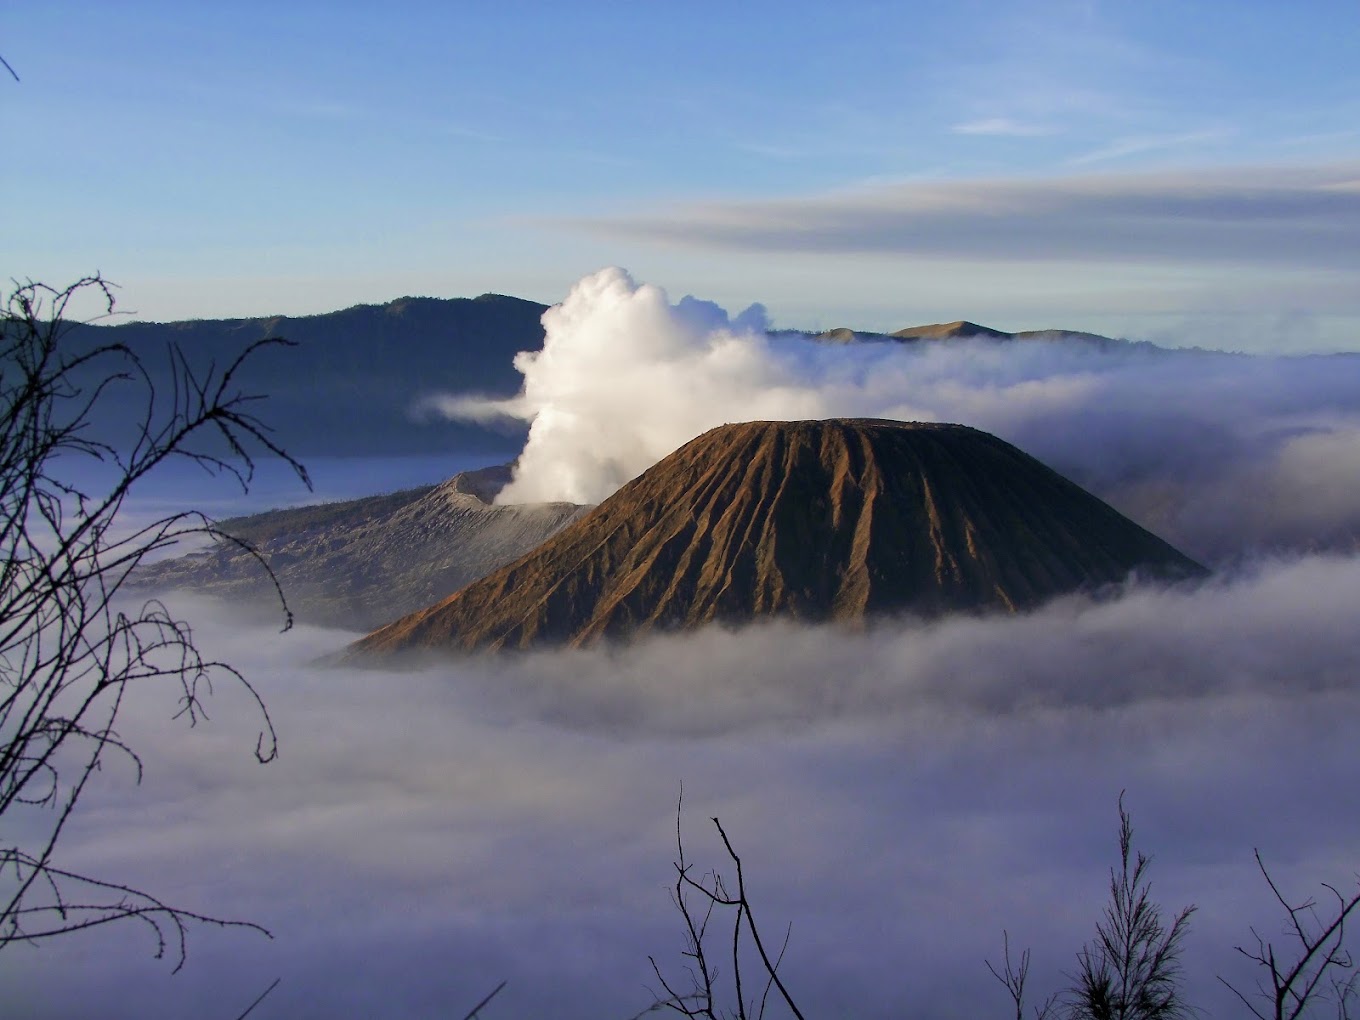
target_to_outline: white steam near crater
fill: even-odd
[[[733,317],[714,304],[687,297],[672,305],[664,289],[635,282],[623,269],[609,268],[583,278],[544,318],[545,347],[515,359],[525,378],[521,394],[505,401],[445,395],[433,404],[450,417],[480,420],[508,416],[530,424],[529,438],[502,502],[547,501],[597,502],[699,433],[727,422],[857,416],[960,422],[997,434],[1048,463],[1194,556],[1215,562],[1265,548],[1354,549],[1360,533],[1360,363],[1358,355],[1263,357],[1204,351],[1166,351],[1143,343],[1104,347],[1078,341],[825,345],[798,333],[771,333],[759,304]],[[1205,338],[1211,346],[1232,347],[1232,337]]]
[[[546,335],[542,351],[519,353],[514,362],[525,378],[522,394],[510,400],[443,398],[435,404],[449,416],[477,420],[507,416],[532,423],[512,484],[500,495],[498,502],[565,501],[594,504],[690,438],[726,420],[819,416],[820,401],[769,349],[764,309],[755,304],[734,319],[716,305],[688,297],[674,306],[660,287],[636,284],[625,271],[612,267],[578,281],[564,302],[548,310],[543,317]]]

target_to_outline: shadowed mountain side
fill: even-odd
[[[516,393],[523,379],[512,363],[516,352],[542,348],[544,304],[489,293],[474,299],[401,298],[382,305],[360,305],[321,315],[160,323],[134,322],[117,325],[74,325],[67,340],[75,351],[113,342],[125,344],[140,357],[162,395],[169,392],[165,358],[167,343],[177,343],[201,377],[210,364],[224,370],[247,344],[271,337],[284,337],[297,346],[269,348],[250,360],[235,377],[242,391],[268,396],[252,409],[273,427],[278,442],[296,456],[400,454],[449,451],[511,456],[523,445],[523,429],[496,432],[474,424],[412,419],[412,406],[430,392],[451,390],[503,397]],[[139,420],[141,392],[133,386],[110,389],[106,417],[95,423],[101,438],[123,440],[129,421]],[[102,378],[96,364],[78,380],[92,386]]]
[[[344,502],[280,510],[222,522],[222,530],[255,546],[273,569],[299,622],[367,631],[437,600],[532,550],[574,518],[583,508],[564,503],[493,506],[489,502],[509,478],[508,467],[497,467],[459,474],[439,485]],[[237,604],[277,613],[277,594],[252,557],[235,544],[223,542],[209,551],[151,564],[134,576],[133,587],[144,592],[179,588],[230,599]]]
[[[846,419],[821,422],[759,422],[719,427],[686,444],[534,551],[439,603],[391,624],[351,646],[351,657],[425,648],[496,649],[551,644],[581,645],[651,630],[695,627],[714,621],[740,623],[776,613],[806,620],[855,620],[881,613],[1025,608],[1074,589],[1122,581],[1134,570],[1178,578],[1203,572],[1195,563],[1036,460],[991,435],[963,426]]]

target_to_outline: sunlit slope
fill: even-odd
[[[715,620],[738,623],[776,614],[804,620],[856,620],[881,613],[1026,608],[1068,591],[1124,580],[1135,569],[1157,576],[1185,576],[1201,572],[1196,563],[1014,446],[966,426],[845,419],[825,421],[745,423],[712,429],[669,456],[531,553],[428,608],[398,620],[351,646],[356,654],[436,647],[467,649],[524,648],[540,644],[580,645],[652,630],[695,627]]]

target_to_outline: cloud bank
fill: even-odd
[[[1182,172],[1072,176],[1068,178],[919,181],[859,188],[800,198],[694,203],[662,212],[575,222],[608,237],[674,242],[706,248],[774,253],[897,254],[986,260],[1157,261],[1187,264],[1353,270],[1360,266],[1360,164],[1345,162],[1318,166],[1238,168]],[[1008,124],[993,121],[964,127],[995,130]]]
[[[827,345],[798,334],[768,334],[760,305],[733,317],[715,305],[688,297],[673,305],[659,287],[636,283],[623,269],[611,268],[586,277],[545,318],[545,348],[516,358],[525,383],[519,397],[501,401],[449,396],[435,402],[449,416],[481,419],[508,416],[530,423],[529,437],[503,501],[596,502],[705,429],[734,421],[862,416],[966,423],[998,435],[1048,463],[1192,555],[1215,562],[1269,549],[1350,549],[1360,536],[1360,356],[1247,356],[1205,351],[1167,351],[1145,344],[1099,345],[1075,341]]]
[[[686,851],[703,868],[724,864],[708,818],[720,816],[743,856],[762,923],[772,935],[793,924],[784,974],[808,1015],[974,1017],[1000,1014],[1007,1001],[982,964],[999,958],[1002,930],[1034,952],[1034,991],[1056,989],[1097,919],[1115,850],[1116,798],[1125,789],[1140,847],[1154,854],[1155,895],[1169,908],[1198,903],[1186,960],[1191,1002],[1215,1016],[1240,1012],[1214,976],[1252,980],[1232,946],[1280,923],[1250,854],[1258,847],[1287,894],[1302,899],[1327,880],[1346,888],[1356,875],[1360,820],[1344,799],[1360,782],[1353,722],[1360,710],[1360,648],[1350,635],[1360,591],[1360,558],[1310,557],[1258,566],[1199,589],[1132,589],[1116,600],[1065,599],[1027,616],[888,622],[865,634],[781,624],[653,640],[631,648],[466,661],[423,673],[316,671],[303,664],[347,637],[309,628],[288,636],[239,627],[214,604],[181,602],[209,651],[243,668],[260,685],[281,734],[281,758],[267,768],[253,765],[254,720],[228,684],[211,703],[211,720],[191,730],[172,723],[173,694],[143,691],[119,729],[147,761],[143,786],[116,763],[105,770],[62,846],[66,865],[141,885],[186,907],[265,923],[275,940],[198,928],[186,969],[173,978],[140,928],[124,928],[0,954],[0,981],[11,1009],[29,1018],[236,1015],[277,976],[283,981],[259,1011],[260,1017],[460,1016],[502,979],[510,983],[486,1016],[631,1017],[651,1002],[649,953],[674,973],[683,962],[680,920],[668,903],[677,793],[684,782]]]

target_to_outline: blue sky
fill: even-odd
[[[690,292],[736,307],[762,301],[778,326],[886,328],[964,317],[1011,329],[1069,326],[1179,343],[1257,350],[1329,350],[1360,346],[1360,96],[1360,3],[1348,2],[1018,2],[781,4],[532,2],[495,3],[6,3],[0,50],[23,81],[0,80],[0,110],[11,155],[0,171],[7,216],[0,244],[4,275],[65,281],[97,269],[122,286],[121,305],[146,319],[315,312],[412,293],[459,297],[491,290],[554,302],[584,273],[615,263],[679,296]]]

